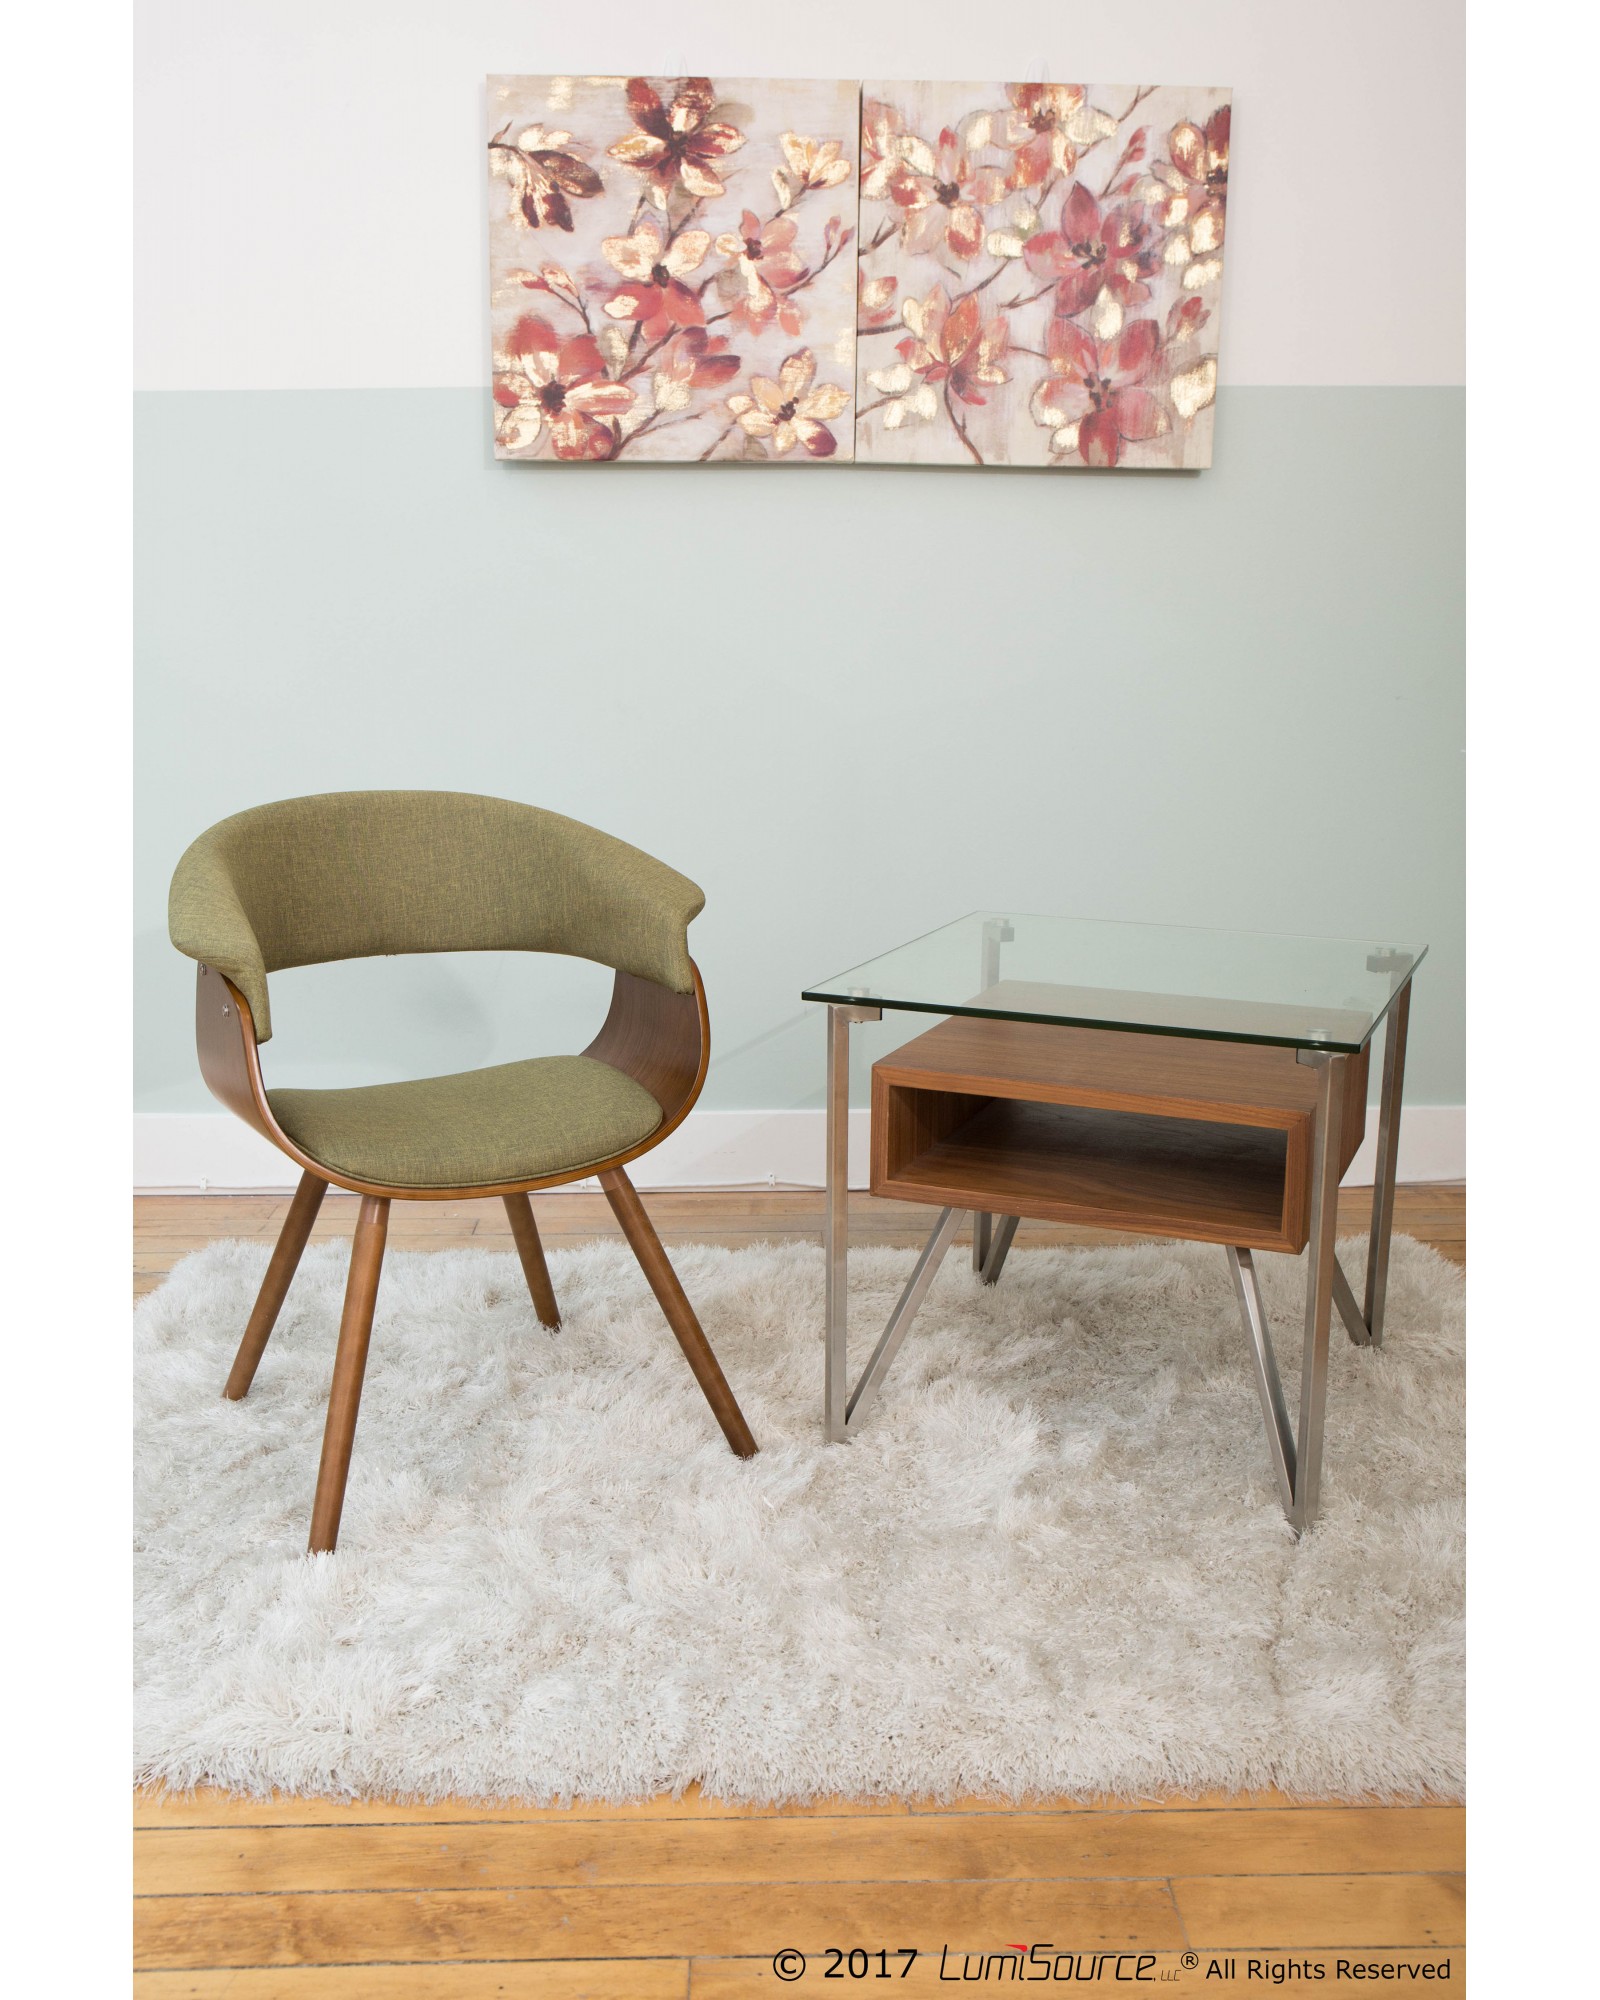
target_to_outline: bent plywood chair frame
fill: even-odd
[[[463,1187],[395,1186],[364,1180],[313,1159],[282,1129],[268,1102],[251,1008],[239,988],[214,967],[200,962],[196,983],[196,1032],[200,1067],[208,1087],[225,1106],[299,1165],[303,1172],[224,1391],[231,1400],[243,1397],[250,1387],[327,1189],[336,1185],[362,1197],[343,1309],[309,1541],[313,1554],[336,1548],[392,1200],[502,1198],[538,1317],[552,1331],[561,1322],[528,1194],[594,1176],[599,1183],[733,1452],[748,1458],[758,1447],[627,1173],[626,1164],[661,1143],[683,1120],[700,1094],[709,1064],[709,1024],[702,977],[692,962],[693,991],[682,995],[629,972],[617,971],[607,1020],[583,1054],[631,1077],[661,1106],[662,1121],[645,1139],[610,1157],[538,1178]]]

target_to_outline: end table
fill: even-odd
[[[839,1442],[857,1433],[964,1218],[973,1215],[973,1265],[983,1283],[998,1282],[1020,1219],[1030,1217],[1220,1244],[1225,1248],[1252,1357],[1278,1497],[1297,1534],[1313,1524],[1319,1505],[1330,1325],[1334,1305],[1356,1345],[1382,1344],[1411,980],[1427,948],[979,912],[804,990],[803,999],[828,1006],[825,1435]],[[886,1009],[947,1017],[873,1066],[870,1191],[939,1209],[929,1238],[858,1382],[849,1386],[847,1327],[849,1037],[853,1024],[881,1019]],[[1337,1188],[1365,1133],[1370,1042],[1385,1027],[1375,1181],[1364,1297],[1359,1303],[1335,1253]],[[1259,1250],[1297,1254],[1310,1245],[1298,1430],[1290,1422],[1253,1258]]]

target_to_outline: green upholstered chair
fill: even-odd
[[[560,1318],[527,1192],[596,1175],[733,1451],[749,1457],[757,1446],[624,1168],[677,1127],[700,1094],[710,1054],[705,996],[685,935],[705,898],[692,882],[634,847],[561,815],[497,798],[440,792],[349,792],[283,801],[233,815],[202,834],[181,857],[170,888],[172,943],[198,962],[196,1024],[200,1066],[210,1090],[232,1111],[298,1163],[303,1173],[225,1389],[231,1399],[247,1392],[329,1184],[361,1195],[308,1545],[314,1553],[335,1548],[392,1199],[502,1197],[539,1320],[554,1330]],[[611,1008],[597,1036],[580,1055],[531,1059],[443,1077],[343,1090],[268,1089],[258,1051],[271,1032],[268,974],[284,968],[385,954],[472,950],[544,951],[584,957],[615,969]]]

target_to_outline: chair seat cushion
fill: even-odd
[[[581,1055],[533,1059],[434,1078],[342,1089],[278,1089],[266,1093],[280,1127],[311,1159],[338,1172],[383,1186],[466,1189],[575,1172],[623,1152],[647,1138],[663,1120],[660,1106],[636,1081],[605,1063]]]

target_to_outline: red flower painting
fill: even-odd
[[[863,88],[857,457],[900,462],[1058,465],[1091,469],[1202,466],[1210,462],[1231,115],[1225,92],[1175,87],[1038,83],[994,85],[868,83]]]
[[[1232,130],[1227,91],[1164,85],[807,83],[684,77],[491,77],[488,141],[495,451],[503,457],[560,464],[663,459],[814,465],[857,458],[887,462],[1050,466],[1086,471],[1206,467],[1212,458]]]
[[[491,185],[505,193],[491,208],[490,239],[497,456],[551,462],[681,459],[813,464],[853,456],[854,341],[858,310],[855,245],[858,94],[851,84],[641,78],[491,77]]]

